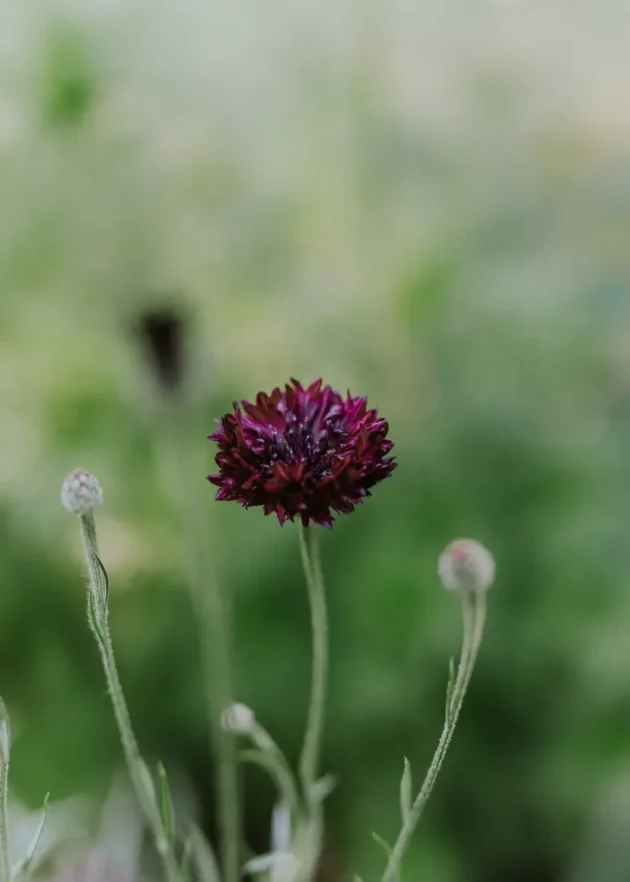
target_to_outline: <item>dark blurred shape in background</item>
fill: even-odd
[[[186,350],[186,329],[183,315],[174,307],[164,306],[146,310],[140,314],[135,324],[135,330],[140,344],[160,389],[168,395],[178,393],[184,380],[187,355]]]

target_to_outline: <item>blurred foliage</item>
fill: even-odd
[[[294,528],[214,501],[204,477],[211,469],[213,420],[239,399],[298,375],[366,394],[389,420],[401,467],[365,507],[322,538],[332,620],[332,681],[325,764],[342,782],[331,798],[326,878],[356,871],[371,880],[383,862],[369,832],[393,839],[398,825],[398,783],[405,754],[419,780],[439,736],[449,657],[458,651],[458,606],[438,588],[434,565],[443,546],[456,535],[473,535],[496,552],[499,578],[491,597],[488,632],[452,750],[408,860],[407,878],[447,882],[621,882],[630,878],[630,849],[622,828],[630,799],[629,582],[630,444],[630,137],[615,122],[619,58],[615,3],[597,5],[612,42],[595,55],[602,24],[576,3],[574,53],[600,90],[587,90],[572,64],[537,35],[564,35],[566,5],[490,4],[455,37],[447,21],[399,1],[352,19],[349,5],[281,4],[263,18],[251,3],[215,12],[191,1],[169,11],[91,4],[66,16],[12,1],[0,13],[4,44],[0,141],[3,235],[0,245],[0,555],[0,687],[16,723],[13,787],[35,806],[44,792],[104,794],[121,758],[95,651],[87,632],[77,528],[58,503],[60,480],[74,466],[93,469],[106,488],[99,533],[112,584],[112,623],[122,676],[143,750],[189,775],[208,825],[213,825],[212,779],[196,627],[186,589],[187,530],[172,498],[183,491],[195,518],[207,519],[207,555],[234,601],[237,698],[250,704],[292,758],[299,750],[309,669],[308,614]],[[159,391],[137,331],[155,314],[181,316],[188,378],[176,398]],[[247,779],[249,837],[264,849],[272,794],[255,771]]]
[[[44,120],[52,130],[71,128],[79,125],[84,122],[95,101],[96,93],[96,76],[90,61],[90,54],[84,37],[66,24],[60,21],[54,23],[46,38],[41,76],[41,100]]]

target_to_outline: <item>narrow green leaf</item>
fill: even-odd
[[[10,720],[7,708],[2,698],[0,696],[0,761],[4,765],[8,765],[10,756],[11,742]]]
[[[163,765],[160,761],[158,764],[158,774],[160,785],[160,805],[163,827],[165,835],[168,841],[172,843],[174,838],[174,811],[167,776]]]
[[[449,662],[449,672],[446,695],[446,717],[447,723],[450,718],[451,712],[451,707],[455,677],[455,665],[453,657],[450,657]]]
[[[95,554],[95,557],[99,567],[104,579],[105,585],[105,589],[103,601],[105,606],[108,604],[109,592],[109,578],[106,570],[99,556]]]
[[[389,843],[381,837],[376,833],[372,831],[372,837],[375,842],[382,848],[386,855],[389,860],[390,856],[391,858],[392,848]]]
[[[400,784],[400,808],[403,825],[407,822],[411,812],[413,796],[412,795],[412,773],[410,764],[407,758],[404,756],[404,765],[403,772]]]
[[[13,882],[26,874],[30,868],[41,839],[46,823],[48,811],[49,793],[47,793],[44,799],[42,814],[38,826],[23,858],[14,865],[12,872],[12,876]]]
[[[312,788],[311,794],[313,799],[317,802],[322,802],[330,795],[337,785],[337,778],[331,774],[327,774],[315,782]]]

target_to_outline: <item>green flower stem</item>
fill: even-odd
[[[447,707],[444,726],[439,742],[423,784],[402,827],[391,853],[381,882],[398,882],[402,858],[413,835],[431,793],[452,739],[470,680],[482,638],[485,620],[486,602],[485,592],[464,592],[462,596],[463,642],[457,674]]]
[[[300,545],[302,561],[308,589],[313,637],[311,694],[305,738],[299,765],[301,779],[307,804],[312,810],[317,802],[314,795],[314,786],[317,780],[323,728],[328,668],[328,628],[325,592],[317,539],[314,529],[300,526]]]
[[[89,575],[88,598],[88,617],[98,645],[111,700],[131,781],[141,808],[145,815],[153,836],[156,848],[162,860],[167,882],[184,882],[171,844],[165,832],[151,776],[139,752],[117,670],[108,619],[108,589],[107,578],[98,554],[94,517],[89,513],[80,518]]]
[[[12,874],[8,827],[8,777],[10,758],[10,728],[8,714],[1,698],[0,699],[0,882],[11,882]]]

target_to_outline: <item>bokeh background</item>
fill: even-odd
[[[365,506],[322,537],[331,611],[332,677],[324,763],[340,780],[328,804],[328,836],[321,880],[377,879],[384,860],[370,833],[393,839],[398,826],[398,784],[405,754],[420,781],[441,728],[448,660],[459,648],[458,604],[438,587],[436,557],[451,537],[472,534],[495,552],[498,568],[484,645],[455,741],[406,863],[406,879],[436,882],[626,882],[630,877],[630,268],[630,21],[624,0],[388,0],[200,2],[3,0],[0,10],[0,684],[15,729],[11,788],[17,803],[35,810],[48,789],[54,801],[81,796],[81,821],[100,815],[122,766],[120,749],[85,616],[78,527],[58,503],[61,479],[76,465],[95,471],[106,490],[98,531],[112,585],[111,616],[121,674],[144,753],[164,760],[187,803],[213,835],[214,798],[197,627],[185,584],[192,512],[204,555],[233,599],[236,697],[251,705],[293,759],[300,748],[309,672],[308,612],[294,528],[214,500],[204,477],[212,469],[213,447],[205,438],[231,402],[296,376],[364,394],[389,419],[400,467]],[[246,774],[248,840],[265,850],[273,795],[261,774]],[[112,834],[106,841],[115,859],[124,847]]]

